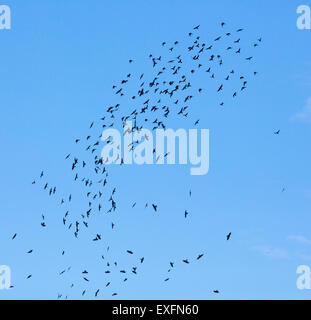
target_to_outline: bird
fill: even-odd
[[[230,232],[226,235],[226,239],[229,240],[231,236],[231,232]]]
[[[102,135],[92,135],[100,123],[100,128],[113,128],[118,121],[125,127],[126,122],[132,120],[133,126],[127,133],[132,134],[139,133],[143,128],[143,123],[149,124],[153,130],[166,128],[175,113],[175,109],[170,106],[176,106],[176,113],[186,120],[197,126],[200,120],[196,114],[192,114],[191,101],[199,96],[204,98],[205,92],[221,96],[221,100],[215,102],[222,106],[227,105],[226,94],[239,98],[238,92],[247,92],[246,88],[250,82],[246,75],[240,76],[240,69],[236,68],[230,72],[230,55],[248,67],[248,61],[253,60],[252,64],[256,61],[255,55],[247,57],[242,54],[244,50],[243,43],[238,37],[231,39],[234,32],[227,29],[226,22],[220,22],[221,27],[224,32],[216,38],[211,38],[210,43],[202,41],[199,34],[200,25],[196,25],[188,34],[191,41],[183,50],[181,41],[173,41],[171,46],[164,41],[160,42],[161,50],[161,56],[157,56],[153,53],[149,54],[151,69],[148,78],[140,71],[137,75],[133,69],[112,85],[112,91],[118,100],[104,107],[103,112],[97,119],[93,119],[86,134],[79,132],[71,142],[75,149],[85,152],[75,154],[69,150],[66,152],[65,161],[73,171],[72,180],[75,184],[72,193],[66,193],[60,198],[51,180],[46,182],[48,169],[40,168],[40,180],[37,173],[33,181],[34,187],[40,186],[40,191],[46,192],[68,211],[61,218],[61,225],[81,241],[96,245],[100,251],[100,241],[103,237],[102,224],[95,221],[96,214],[111,214],[118,211],[119,207],[116,199],[123,199],[116,192],[117,185],[112,185],[113,181],[108,174],[109,159],[100,156],[100,144],[106,144],[121,149],[111,137],[101,140]],[[114,271],[118,269],[117,275],[121,276],[124,283],[129,278],[123,278],[123,274],[129,275],[137,273],[137,267],[125,266],[120,270],[121,261],[117,260],[113,262],[109,261],[110,252],[106,257],[99,255],[98,259],[100,263],[104,262],[109,270],[103,272],[108,277],[113,275]],[[201,72],[209,78],[217,81],[215,87],[206,88],[189,80]],[[123,108],[122,97],[136,103],[131,109]],[[133,255],[141,265],[145,258],[135,257],[136,247],[122,253]],[[115,228],[115,223],[110,220],[106,224],[116,234],[121,231]],[[128,147],[133,151],[139,143],[138,138],[134,138]],[[86,282],[91,282],[88,277],[88,270],[83,270],[81,276]],[[256,47],[262,42],[260,38],[249,43],[251,47]],[[169,262],[171,275],[179,265]],[[160,215],[163,210],[158,211],[158,204],[152,204],[152,209]],[[89,232],[92,222],[96,236],[90,237]],[[81,212],[74,213],[77,204],[76,198],[80,200],[79,207]],[[197,255],[193,255],[196,260],[202,259],[204,252]],[[46,222],[44,218],[39,222],[42,227],[46,227]],[[97,298],[101,288],[93,288]],[[219,71],[221,65],[223,69],[227,65],[227,73]],[[184,213],[185,219],[189,215],[190,207]],[[80,197],[75,197],[75,191],[81,191]],[[80,237],[82,226],[86,236]],[[130,94],[126,92],[126,88],[135,90]],[[181,259],[183,263],[190,264],[188,259]],[[210,50],[210,54],[204,59],[204,53]],[[257,75],[257,71],[250,70],[250,74]],[[145,134],[145,140],[149,141],[151,137]],[[70,270],[66,268],[59,274],[63,274]],[[70,250],[66,248],[66,256],[70,255]],[[185,63],[188,54],[191,62]],[[227,90],[232,83],[232,92]],[[104,240],[109,241],[109,232]],[[145,209],[152,202],[146,202]],[[127,60],[131,65],[134,59]],[[240,80],[240,84],[235,84],[235,77],[236,81]],[[231,231],[226,237],[229,241]],[[244,29],[240,28],[235,31],[240,32]],[[193,195],[189,190],[189,199]],[[87,290],[82,290],[83,297]],[[111,284],[107,281],[106,288]],[[163,277],[164,281],[171,279]],[[137,205],[134,201],[132,208]],[[118,159],[123,164],[123,159]],[[157,153],[153,148],[153,154]],[[133,185],[129,184],[130,190]],[[17,234],[12,237],[13,241]],[[219,293],[218,289],[213,292]],[[35,249],[36,253],[41,251]],[[148,263],[141,266],[146,267]]]
[[[278,130],[274,132],[275,135],[279,135],[280,134],[280,130]]]

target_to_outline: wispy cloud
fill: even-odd
[[[271,257],[274,258],[278,258],[285,259],[289,258],[289,254],[286,250],[279,248],[274,248],[270,246],[256,246],[252,248],[254,250],[265,256]]]
[[[292,118],[292,120],[295,120],[307,122],[311,122],[311,97],[308,99],[306,104],[301,111],[295,114]]]
[[[311,245],[311,240],[306,238],[306,237],[299,235],[291,235],[287,237],[289,238],[287,239],[292,240],[303,244],[307,244]]]
[[[301,253],[297,253],[297,257],[300,259],[305,260],[309,260],[310,262],[311,259],[311,255],[309,254]]]

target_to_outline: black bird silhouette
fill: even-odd
[[[227,240],[229,240],[231,236],[231,232],[230,231],[228,235],[227,233],[226,239],[227,237]]]
[[[206,77],[213,79],[224,78],[224,74],[218,74],[218,68],[214,67],[213,62],[217,65],[225,65],[227,55],[232,55],[237,59],[245,60],[252,60],[253,58],[234,54],[243,52],[243,46],[239,39],[230,41],[230,36],[234,33],[230,30],[226,30],[214,40],[220,44],[225,38],[229,42],[223,45],[222,51],[212,52],[206,57],[206,61],[210,60],[209,65],[205,64],[203,58],[205,50],[212,50],[216,46],[204,43],[200,39],[198,32],[200,25],[196,25],[188,35],[193,37],[193,42],[185,48],[185,54],[189,52],[189,56],[193,63],[188,65],[184,63],[185,59],[176,51],[183,49],[178,46],[178,41],[173,42],[173,46],[168,46],[163,41],[161,51],[166,51],[170,57],[149,55],[150,61],[156,71],[151,79],[143,78],[145,73],[140,73],[136,76],[141,80],[137,85],[137,90],[126,95],[125,88],[130,89],[127,85],[131,83],[136,79],[135,74],[126,72],[124,77],[112,87],[114,94],[127,97],[130,101],[134,100],[141,106],[141,110],[135,109],[117,117],[117,113],[120,103],[105,107],[107,114],[98,118],[101,128],[113,127],[117,120],[121,120],[124,125],[128,120],[132,120],[134,124],[129,133],[139,132],[143,128],[138,121],[153,122],[153,130],[166,127],[166,121],[162,120],[170,117],[173,110],[160,99],[167,97],[178,107],[177,114],[192,119],[190,104],[191,99],[208,91],[202,86],[196,86],[188,80],[188,75],[194,76],[203,70],[210,74]],[[76,148],[80,147],[93,157],[89,160],[75,157],[68,153],[65,159],[73,159],[69,166],[74,170],[73,179],[77,184],[81,183],[85,190],[87,210],[78,214],[83,218],[73,217],[74,213],[69,206],[66,210],[68,210],[62,218],[63,225],[77,237],[80,233],[79,229],[81,225],[87,228],[91,223],[92,219],[88,220],[95,213],[102,212],[105,207],[104,199],[105,193],[103,189],[111,184],[105,164],[109,161],[99,156],[97,147],[102,143],[114,144],[110,137],[105,141],[101,141],[101,135],[96,139],[91,134],[79,135],[72,142]],[[222,80],[215,89],[225,95],[227,87],[220,83],[234,84],[234,73],[239,74],[239,70],[235,69],[225,74],[227,83]],[[107,214],[117,210],[115,195],[116,187],[109,195],[107,191],[107,202],[111,205],[107,210]],[[32,184],[38,184],[42,181],[42,186],[52,197],[56,192],[56,187],[52,187],[50,181],[43,181],[36,178]],[[68,202],[66,195],[57,199],[58,204],[61,200],[62,207],[74,205],[75,197],[73,192],[73,197],[69,196]],[[232,89],[233,97],[237,97],[237,93],[246,89],[246,75],[239,79],[244,81],[242,86]],[[105,264],[111,269],[104,271],[107,275],[112,274],[118,263],[113,264],[105,260]],[[119,272],[125,274],[137,274],[137,267],[125,268]],[[128,146],[132,151],[139,142],[138,140],[133,142]],[[86,238],[92,241],[101,240],[101,235],[97,233],[95,238]],[[98,122],[94,119],[89,128],[97,127]],[[251,46],[257,47],[261,41],[260,37],[255,44],[251,42]],[[101,288],[93,288],[95,292],[95,297],[100,293]],[[40,178],[45,177],[47,170],[41,171]],[[157,204],[152,204],[153,211],[158,212]],[[205,255],[201,253],[195,258],[199,260]],[[114,229],[115,224],[110,219],[111,228]],[[44,218],[41,222],[42,227],[46,226]],[[188,259],[183,259],[183,263],[190,264]],[[225,100],[217,102],[223,107]],[[154,114],[155,118],[150,118],[148,112]],[[133,255],[133,251],[127,249],[127,253]],[[181,96],[184,90],[188,90],[186,95]],[[145,114],[143,119],[138,118],[140,114]],[[196,120],[193,125],[198,125],[200,120]],[[174,263],[170,261],[170,267],[174,268]],[[137,261],[144,262],[144,256]],[[87,277],[88,272],[84,270],[83,274]],[[225,26],[226,22],[221,22],[221,27]],[[185,210],[185,218],[190,214]],[[81,275],[86,282],[90,280]],[[231,235],[231,231],[227,236],[228,241]],[[62,271],[61,275],[68,270],[69,268]],[[82,297],[87,292],[83,290]],[[130,58],[129,63],[135,61]],[[16,233],[12,238],[12,240],[16,238]],[[188,194],[191,198],[191,189]],[[135,201],[132,207],[137,206]],[[166,282],[170,279],[164,277]],[[218,289],[213,291],[218,294]],[[105,259],[102,255],[100,260]],[[242,28],[236,31],[241,32]],[[118,294],[113,292],[113,296]],[[110,285],[109,281],[106,286]],[[123,281],[127,281],[127,277]]]

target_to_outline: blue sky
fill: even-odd
[[[296,26],[296,7],[302,4],[311,5],[310,1],[209,1],[128,1],[23,1],[7,1],[12,10],[12,29],[0,31],[1,91],[0,142],[1,147],[0,224],[0,264],[11,266],[13,290],[0,290],[0,299],[55,299],[59,292],[70,299],[79,299],[83,290],[87,290],[85,298],[94,298],[94,292],[100,288],[99,299],[110,299],[114,291],[122,299],[310,299],[311,291],[301,291],[296,288],[296,267],[301,264],[311,265],[310,211],[311,207],[310,139],[311,135],[311,93],[310,30],[298,30]],[[240,27],[244,28],[243,38],[249,47],[260,37],[264,40],[255,53],[252,64],[239,63],[235,68],[250,73],[255,68],[258,74],[249,84],[248,90],[235,101],[225,96],[228,101],[222,109],[215,94],[209,94],[211,82],[199,74],[196,80],[207,93],[191,103],[192,116],[187,121],[176,117],[169,122],[172,128],[192,128],[194,121],[200,118],[200,128],[210,129],[210,172],[204,176],[190,176],[188,166],[133,166],[109,168],[109,193],[115,185],[118,210],[112,216],[94,215],[89,229],[76,240],[62,225],[63,208],[57,200],[48,196],[39,185],[32,186],[31,182],[45,169],[44,181],[57,186],[59,194],[66,196],[72,192],[74,200],[70,208],[77,216],[85,205],[80,186],[73,182],[70,166],[64,159],[67,153],[83,154],[81,147],[73,142],[77,138],[87,136],[89,124],[104,115],[108,106],[120,102],[110,88],[129,73],[136,74],[152,72],[148,58],[149,53],[159,52],[163,41],[171,43],[178,39],[182,46],[193,27],[199,24],[202,41],[210,42],[223,32],[220,21],[227,22],[226,30],[233,31]],[[136,265],[140,268],[137,276],[130,275],[125,285],[117,271],[108,277],[105,273],[107,261],[129,268]],[[145,202],[158,204],[159,213],[144,209]],[[164,283],[170,261],[176,262],[169,281]],[[102,242],[94,244],[91,239],[98,231],[103,234]],[[85,269],[89,270],[90,283],[85,283],[80,273]],[[47,228],[40,227],[42,213],[46,218]],[[231,231],[233,237],[227,242],[224,236]],[[71,270],[60,277],[59,273],[70,266]],[[131,257],[124,252],[132,248],[135,254]],[[186,220],[183,215],[185,208],[191,213]],[[196,256],[203,252],[205,257],[195,262]],[[117,225],[114,231],[109,227],[112,221]],[[146,259],[141,266],[138,261],[143,255]],[[128,112],[132,106],[124,104],[123,108]],[[190,266],[181,262],[189,257]],[[19,234],[15,240],[10,240],[14,233]],[[212,294],[215,289],[220,291],[219,295]],[[280,135],[272,134],[280,128]],[[131,208],[133,202],[137,202],[136,208]],[[28,274],[34,275],[26,281]]]

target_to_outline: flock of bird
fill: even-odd
[[[209,42],[202,41],[199,34],[200,25],[195,26],[191,32],[186,36],[186,45],[176,41],[172,43],[162,42],[160,48],[162,55],[148,54],[151,65],[149,74],[129,72],[119,83],[115,83],[111,88],[119,103],[107,107],[103,116],[89,125],[89,133],[83,137],[77,137],[74,142],[81,150],[78,157],[72,153],[63,156],[72,174],[72,179],[77,185],[81,193],[78,200],[84,199],[86,205],[77,213],[72,207],[75,200],[73,194],[60,195],[59,187],[47,180],[46,170],[42,171],[32,182],[33,186],[38,186],[59,204],[60,212],[59,223],[77,239],[83,231],[93,243],[102,241],[103,234],[99,231],[94,234],[89,234],[89,225],[95,221],[90,219],[100,213],[112,217],[110,213],[117,212],[118,207],[117,196],[117,185],[112,185],[113,181],[108,172],[107,159],[102,159],[100,153],[104,145],[114,143],[109,137],[105,142],[101,141],[101,131],[94,132],[96,128],[104,129],[118,126],[125,127],[128,121],[133,122],[132,133],[148,126],[153,130],[167,128],[169,119],[190,118],[191,101],[205,92],[216,94],[220,108],[232,103],[231,99],[235,99],[247,89],[250,81],[257,75],[257,71],[253,69],[254,51],[263,42],[260,37],[252,43],[244,43],[242,39],[244,29],[240,28],[233,31],[228,31],[226,23],[222,22],[219,27],[219,36]],[[101,260],[105,262],[106,266],[105,274],[109,275],[113,269],[118,271],[124,282],[140,271],[137,265],[143,265],[145,257],[136,255],[134,250],[130,248],[123,254],[133,256],[137,262],[127,268],[120,268],[117,261],[111,262],[106,260],[105,255],[101,255]],[[232,55],[237,56],[240,62],[246,64],[246,69],[250,70],[248,74],[240,73],[238,69],[230,65]],[[210,83],[210,87],[206,89],[198,85],[193,84],[197,73],[203,74]],[[81,298],[87,294],[87,285],[91,280],[89,270],[85,269],[81,271],[81,281],[85,283],[85,288],[81,293]],[[205,256],[203,252],[192,257],[181,258],[179,262],[188,265],[192,262],[203,260]],[[108,287],[113,287],[111,281],[107,281],[104,287],[96,289],[90,296],[97,297],[105,297],[102,293]],[[160,214],[161,209],[157,203],[145,203],[145,208]],[[46,216],[42,215],[40,223],[41,228],[49,228]],[[178,262],[168,261],[168,273],[178,266]],[[131,104],[137,106],[128,112],[120,111]],[[128,147],[132,151],[139,141],[133,141]],[[185,209],[183,218],[190,219],[189,210]],[[59,276],[69,271],[71,266],[59,271]],[[115,222],[109,221],[110,228],[115,231]],[[66,294],[58,293],[57,298],[68,298]],[[129,62],[131,69],[135,64],[135,60],[130,58]],[[196,127],[201,119],[194,119],[193,123]],[[19,235],[15,233],[11,239],[17,241]],[[223,239],[229,240],[231,236],[230,231]],[[26,254],[31,255],[35,249],[29,249]],[[168,282],[171,276],[165,276],[163,281]],[[28,273],[24,279],[30,279],[33,275]],[[113,290],[110,295],[115,297],[118,293]],[[65,256],[65,250],[61,250],[60,254]],[[212,290],[216,295],[220,290]],[[125,164],[122,157],[120,165]],[[193,196],[190,189],[189,197]],[[137,205],[134,201],[132,208]],[[246,55],[244,51],[251,53]],[[109,251],[110,247],[105,250]]]

